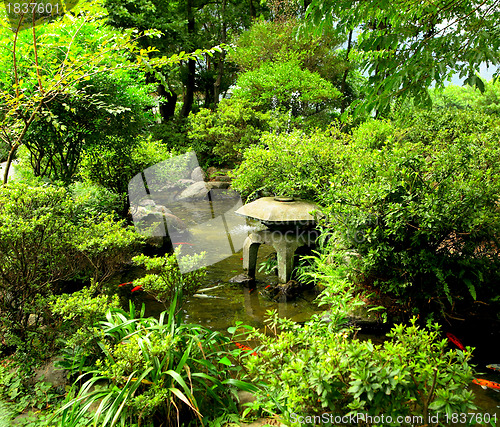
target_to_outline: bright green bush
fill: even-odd
[[[472,369],[468,363],[471,357],[470,348],[466,351],[447,350],[447,339],[440,339],[437,323],[422,329],[415,324],[415,318],[409,326],[399,325],[394,327],[388,336],[389,340],[379,345],[353,338],[348,330],[338,330],[336,324],[316,318],[302,326],[285,319],[280,319],[275,312],[270,319],[270,333],[255,332],[249,336],[260,344],[256,349],[256,355],[247,357],[244,366],[250,380],[260,384],[260,391],[254,395],[258,398],[246,411],[262,411],[267,414],[277,414],[288,426],[317,425],[311,417],[325,415],[341,417],[351,414],[392,417],[392,422],[384,421],[383,426],[397,426],[406,425],[396,417],[421,416],[425,421],[429,415],[439,414],[442,421],[446,413],[450,418],[453,413],[466,413],[476,409],[473,403],[473,394],[467,387],[472,379]]]
[[[191,114],[189,118],[190,122],[189,138],[192,142],[192,147],[202,159],[212,157],[212,163],[229,163],[241,160],[243,150],[258,141],[263,131],[269,129],[270,114],[257,111],[252,108],[252,103],[232,98],[221,100],[216,111],[202,109],[196,114]]]
[[[82,218],[105,214],[114,214],[121,208],[121,201],[119,195],[113,193],[109,190],[96,184],[92,184],[87,182],[76,182],[68,187],[74,204],[76,215]]]
[[[353,272],[361,282],[374,283],[384,290],[428,309],[444,309],[447,300],[451,303],[476,295],[498,281],[499,262],[500,211],[498,207],[500,184],[497,178],[500,172],[500,149],[498,143],[500,136],[498,124],[485,117],[463,112],[451,112],[437,117],[431,113],[419,114],[409,120],[409,127],[397,130],[384,141],[380,149],[365,148],[365,140],[356,140],[344,151],[344,170],[332,177],[330,187],[323,200],[323,205],[328,205],[329,227],[334,230],[343,246],[356,252],[359,256],[352,261]],[[381,121],[380,126],[382,133],[387,125]],[[364,133],[355,133],[355,137],[363,137]],[[429,300],[438,305],[429,306]]]
[[[183,255],[178,261],[178,257],[181,248],[177,248],[173,254],[167,254],[162,257],[149,257],[142,254],[133,258],[134,264],[142,267],[146,270],[147,274],[140,278],[134,281],[134,286],[140,286],[142,290],[153,296],[155,299],[163,304],[167,309],[175,298],[181,306],[183,299],[193,295],[199,289],[201,280],[205,275],[205,268],[195,268],[203,258],[203,254],[190,256],[191,255]],[[186,268],[187,272],[181,273],[180,265]]]
[[[378,120],[370,119],[360,125],[353,130],[353,139],[360,142],[363,147],[371,149],[383,149],[385,145],[390,144],[392,140],[401,138],[402,134],[404,134],[404,130],[400,129],[397,125],[388,120]]]
[[[104,142],[83,152],[80,165],[79,174],[83,179],[87,183],[99,185],[121,196],[125,200],[129,182],[134,176],[145,169],[162,161],[172,157],[174,154],[169,151],[164,144],[158,141],[154,141],[149,138],[132,139],[114,138],[109,138]]]
[[[307,116],[315,114],[331,105],[331,102],[340,96],[340,92],[328,81],[322,78],[319,74],[302,69],[297,61],[292,60],[284,62],[265,62],[258,68],[240,75],[232,97],[254,104],[256,109],[263,111],[274,109],[290,113],[292,117]]]
[[[243,32],[236,42],[236,48],[229,52],[229,59],[235,61],[242,72],[255,71],[264,64],[273,64],[277,66],[284,63],[293,62],[299,65],[301,69],[316,73],[341,91],[343,96],[336,99],[333,104],[339,108],[341,104],[340,99],[343,98],[346,106],[359,96],[361,74],[357,72],[355,63],[345,61],[346,53],[340,46],[342,42],[333,36],[330,31],[326,30],[321,34],[314,34],[307,32],[303,32],[297,38],[297,31],[300,23],[296,18],[288,17],[286,21],[278,20],[270,21],[256,20],[248,31]],[[347,79],[344,83],[344,72],[349,68]]]
[[[241,192],[244,197],[254,197],[258,194],[268,194],[295,196],[307,199],[318,199],[329,187],[329,181],[339,167],[342,167],[341,156],[345,145],[349,140],[349,136],[340,132],[337,128],[333,127],[326,131],[317,131],[309,135],[301,131],[296,130],[289,134],[264,134],[259,144],[248,148],[244,153],[244,160],[234,173],[233,188]]]
[[[474,111],[496,116],[500,116],[500,81],[495,82],[491,81],[485,84],[485,90],[483,94],[477,88],[470,86],[447,86],[443,91],[436,91],[433,95],[433,105],[436,110],[441,111],[444,109],[454,108]]]
[[[124,261],[129,260],[141,239],[133,230],[107,216],[90,216],[83,219],[76,214],[73,201],[65,189],[51,186],[33,187],[17,184],[0,187],[0,288],[0,317],[4,343],[17,347],[20,355],[36,363],[36,357],[46,357],[50,349],[43,346],[51,344],[53,330],[47,298],[59,292],[61,283],[73,279],[88,281],[92,277],[103,280],[120,268]],[[36,351],[43,352],[36,356]]]

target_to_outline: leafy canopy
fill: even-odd
[[[500,30],[498,25],[500,14],[500,0],[474,0],[465,2],[456,0],[447,3],[434,0],[415,2],[408,0],[398,0],[390,3],[380,0],[361,2],[350,0],[313,0],[307,9],[304,27],[307,31],[321,31],[325,28],[334,27],[337,33],[347,35],[352,29],[357,36],[356,47],[350,54],[350,59],[359,61],[363,71],[369,75],[366,91],[367,96],[364,101],[358,101],[358,112],[364,110],[383,109],[394,97],[413,98],[419,103],[424,104],[431,102],[427,90],[433,84],[441,88],[453,74],[458,74],[467,84],[475,85],[482,90],[484,85],[476,73],[481,63],[497,66],[500,62]]]

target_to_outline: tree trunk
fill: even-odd
[[[195,64],[196,64],[194,59],[190,59],[188,62],[188,70],[187,79],[184,98],[183,102],[183,106],[181,112],[181,117],[187,117],[191,111],[194,99],[195,77]]]
[[[344,73],[341,85],[341,92],[343,96],[343,98],[341,104],[341,113],[345,113],[344,112],[347,106],[347,100],[345,95],[347,84],[347,79],[349,71],[348,63],[349,61],[349,54],[351,50],[353,30],[350,30],[348,38],[348,43],[345,61],[346,61],[347,64],[346,69]]]
[[[256,19],[256,11],[255,7],[253,3],[253,0],[249,0],[249,4],[250,14],[252,18],[252,19]]]
[[[217,66],[217,75],[216,80],[214,84],[214,104],[216,107],[219,102],[220,92],[220,87],[224,71],[225,52],[221,52]],[[221,32],[221,43],[226,43],[227,37],[226,23],[225,16],[226,4],[226,0],[223,0],[221,14],[222,27]],[[252,4],[251,0],[250,1],[251,5]]]
[[[195,81],[196,63],[194,59],[189,59],[187,64],[188,68],[187,79],[185,90],[184,100],[183,105],[181,112],[181,117],[187,117],[191,111],[194,98]],[[193,0],[187,0],[186,4],[187,12],[187,29],[190,41],[192,40],[195,32],[195,21],[193,11]]]
[[[163,121],[165,122],[174,116],[176,104],[178,96],[177,94],[166,89],[163,84],[159,84],[157,90],[158,95],[166,98],[166,102],[164,101],[160,102],[159,109],[160,114]]]
[[[5,168],[3,180],[3,185],[7,184],[8,180],[8,176],[11,165],[16,151],[17,151],[17,147],[14,146],[9,152]]]

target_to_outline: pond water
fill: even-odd
[[[209,201],[168,205],[174,214],[183,220],[192,232],[182,240],[182,250],[190,253],[209,248],[211,260],[220,260],[206,266],[206,274],[201,287],[210,289],[188,299],[183,308],[183,315],[186,321],[203,325],[213,330],[224,332],[237,321],[258,328],[263,328],[267,310],[276,309],[280,316],[300,322],[308,320],[312,315],[321,311],[314,302],[318,292],[312,291],[306,292],[300,299],[288,302],[272,302],[262,292],[266,286],[278,283],[277,276],[256,272],[256,288],[251,290],[240,284],[230,282],[231,278],[243,272],[241,246],[248,233],[259,228],[259,223],[246,220],[234,214],[238,204],[234,197],[219,201],[215,208]],[[476,347],[474,361],[478,377],[500,383],[500,373],[488,370],[485,366],[490,363],[500,363],[500,355],[496,346],[500,340],[498,324],[491,325],[468,323],[458,323],[453,329],[448,325],[442,330],[451,332],[462,339],[465,345]],[[483,413],[495,414],[500,421],[500,393],[472,384],[470,386],[476,396],[476,404]],[[157,315],[164,310],[163,306],[140,292],[131,298],[146,302],[147,314]],[[385,333],[365,334],[361,331],[357,336],[362,339],[370,339],[375,343],[382,343]],[[263,244],[259,250],[257,266],[275,251]],[[134,280],[129,276],[120,278],[124,281]],[[218,217],[224,212],[222,221]]]

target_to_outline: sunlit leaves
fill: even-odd
[[[353,29],[357,36],[356,49],[364,71],[370,76],[366,100],[357,106],[357,111],[383,110],[394,98],[413,98],[422,104],[429,104],[429,98],[425,92],[433,84],[440,88],[453,73],[467,78],[466,82],[482,90],[484,85],[476,75],[480,64],[485,62],[496,66],[500,65],[500,39],[498,35],[498,23],[500,19],[500,2],[495,0],[464,2],[454,0],[444,8],[434,1],[416,2],[401,0],[389,4],[384,1],[360,2],[348,0],[343,1],[313,0],[307,11],[306,28],[313,32],[334,27],[339,35],[346,34]]]

